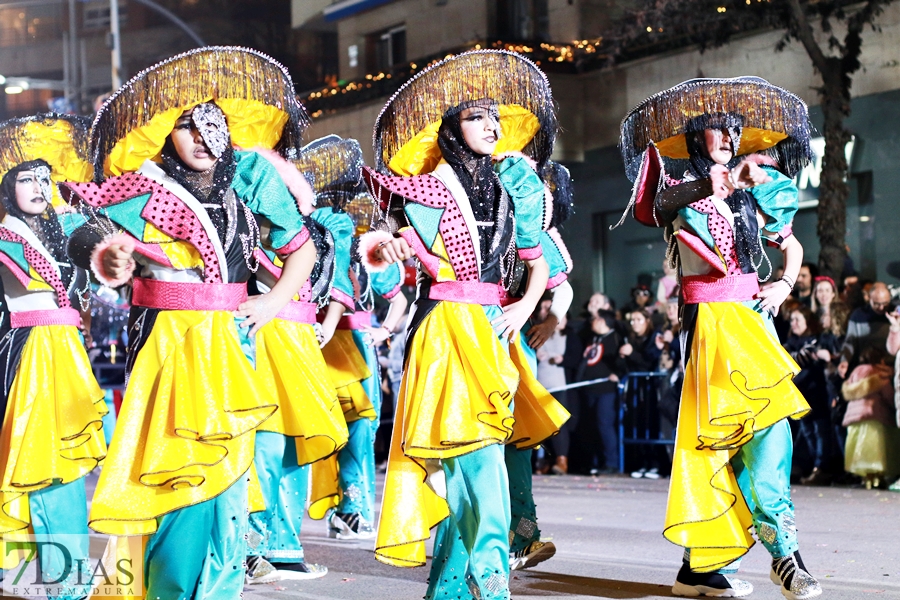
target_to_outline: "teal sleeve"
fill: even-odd
[[[545,188],[543,182],[527,162],[522,157],[512,157],[503,160],[494,167],[502,184],[510,196],[514,205],[516,221],[516,247],[521,250],[539,249],[545,206]],[[524,258],[535,258],[541,254],[536,250]]]
[[[260,155],[254,152],[236,151],[235,156],[237,164],[232,186],[236,194],[248,207],[253,213],[266,219],[271,223],[268,244],[280,254],[289,254],[297,250],[309,238],[309,232],[305,228],[303,219],[296,202],[273,165]]]
[[[549,278],[551,282],[562,275],[571,271],[571,264],[567,261],[568,251],[559,236],[552,237],[549,232],[542,232],[540,240],[542,250],[549,267]]]
[[[352,299],[354,293],[352,283],[349,276],[351,246],[354,227],[351,217],[345,212],[337,212],[331,207],[324,207],[316,210],[312,213],[311,218],[324,227],[331,233],[334,242],[335,256],[334,274],[330,296],[353,310]]]
[[[395,296],[400,290],[403,274],[400,263],[393,263],[386,269],[382,271],[369,271],[369,280],[373,290],[377,294],[389,299]]]
[[[766,216],[766,223],[765,230],[774,234],[779,234],[791,226],[795,215],[799,207],[799,192],[792,179],[773,168],[762,167],[771,176],[773,181],[753,187],[750,191],[756,200],[759,210]]]

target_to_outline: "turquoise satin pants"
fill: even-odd
[[[38,552],[41,579],[49,588],[60,590],[52,596],[64,600],[79,600],[89,596],[92,567],[89,561],[89,541],[87,503],[84,478],[65,484],[55,484],[29,494],[29,507],[35,541],[41,542]],[[22,565],[14,570],[0,571],[0,581],[7,575],[11,578],[18,577],[19,569],[26,567]],[[31,576],[21,579],[22,587],[28,587],[33,583]],[[60,544],[69,555],[68,561],[62,550],[53,544]]]
[[[365,344],[362,331],[353,330],[352,335],[357,347],[364,358],[372,375],[361,383],[376,412],[375,420],[361,419],[348,424],[349,439],[347,444],[338,454],[340,483],[343,496],[337,511],[343,513],[358,513],[370,523],[375,523],[375,456],[374,451],[375,435],[379,424],[382,400],[380,369],[375,349]]]
[[[536,507],[533,496],[532,483],[532,450],[518,450],[513,446],[506,446],[505,457],[509,480],[511,513],[510,532],[510,552],[522,551],[535,541],[539,541],[541,535],[537,522]],[[537,364],[536,351],[528,345],[525,333],[528,328],[527,324],[520,336],[520,343],[532,372],[536,374]]]
[[[426,600],[444,600],[476,597],[485,600],[505,600],[509,598],[509,554],[508,533],[510,518],[508,479],[503,453],[503,446],[496,444],[458,457],[441,461],[446,480],[447,498],[450,516],[438,525]]]
[[[248,475],[244,474],[227,490],[215,498],[170,513],[158,519],[158,531],[149,538],[145,555],[145,577],[148,600],[218,600],[240,597],[244,582],[244,563],[247,552]]]
[[[295,442],[293,438],[271,432],[257,432],[254,462],[266,506],[266,511],[250,513],[250,532],[248,540],[248,555],[262,556],[273,563],[293,563],[304,562],[304,551],[299,537],[308,494],[309,466],[298,466]]]
[[[790,494],[790,475],[792,456],[792,439],[790,426],[786,418],[764,430],[756,433],[752,440],[742,446],[731,460],[731,465],[743,497],[751,513],[757,537],[773,558],[779,558],[791,554],[799,549],[794,514],[794,508]],[[717,571],[724,574],[732,574],[738,571],[740,559]],[[685,553],[685,560],[689,563],[690,555],[689,548]]]

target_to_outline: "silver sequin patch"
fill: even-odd
[[[761,540],[765,542],[770,544],[774,544],[777,538],[777,532],[775,528],[770,525],[766,523],[760,523],[758,530],[758,535]]]
[[[782,526],[784,530],[786,535],[792,535],[796,533],[795,519],[793,514],[784,514],[782,518]]]
[[[523,517],[520,521],[516,528],[515,532],[519,535],[525,538],[531,538],[537,528],[537,524],[533,521],[527,519]]]
[[[260,544],[264,538],[261,534],[254,530],[250,530],[246,537],[248,545],[250,549],[256,549]]]
[[[486,590],[494,594],[499,593],[507,589],[508,585],[506,577],[500,573],[495,573],[488,578],[485,583],[484,586]]]
[[[346,496],[355,502],[360,501],[362,493],[359,487],[354,484],[350,484],[347,488],[345,492]]]
[[[223,154],[230,143],[230,137],[225,116],[221,109],[213,103],[203,103],[196,106],[191,113],[192,121],[210,152],[217,158]]]

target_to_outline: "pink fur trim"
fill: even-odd
[[[135,246],[135,242],[132,237],[123,233],[105,237],[92,251],[90,262],[92,271],[98,281],[107,286],[113,288],[121,286],[127,283],[131,278],[136,266],[134,259],[130,259],[126,274],[114,279],[107,276],[104,271],[102,264],[102,258],[104,253],[108,250],[111,245],[117,244],[121,245],[130,252],[134,252]]]
[[[520,158],[524,159],[527,163],[533,170],[537,171],[537,164],[535,160],[518,151],[510,151],[494,156],[493,159],[494,161],[499,162],[507,158]]]
[[[315,194],[309,183],[300,171],[290,162],[273,150],[260,147],[255,147],[251,150],[261,155],[275,168],[284,183],[296,201],[300,212],[305,216],[311,215],[315,208]]]
[[[388,268],[389,264],[376,256],[375,252],[380,245],[393,239],[393,235],[386,231],[372,230],[360,236],[359,243],[359,248],[360,260],[369,271],[374,272],[380,272],[384,271]]]

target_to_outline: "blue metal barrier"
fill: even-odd
[[[659,383],[670,374],[662,370],[659,372],[633,372],[622,378],[618,386],[619,396],[619,472],[625,472],[625,445],[674,445],[674,439],[663,438],[660,432],[658,403],[659,399]],[[654,428],[657,432],[656,437],[651,434]]]

